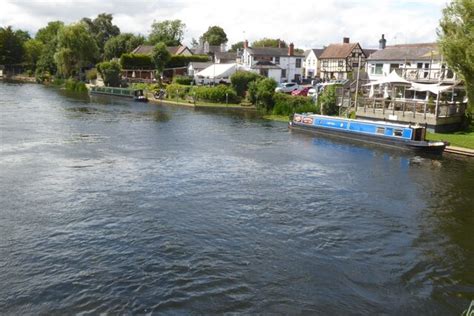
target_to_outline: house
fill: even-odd
[[[346,37],[343,38],[343,43],[331,44],[325,48],[319,58],[320,62],[320,67],[321,77],[327,80],[332,79],[351,79],[353,71],[359,67],[363,68],[365,66],[366,58],[367,57],[364,52],[359,43],[350,43],[350,39]],[[359,58],[361,63],[359,66]]]
[[[181,55],[188,56],[193,55],[192,51],[186,46],[182,45],[178,46],[168,46],[167,49],[171,55]],[[152,45],[140,45],[131,52],[131,53],[136,54],[141,54],[148,55],[152,53],[154,46]]]
[[[303,63],[304,73],[304,77],[310,79],[315,77],[319,77],[320,73],[320,66],[319,59],[324,49],[311,49],[306,51],[305,52],[305,58]]]
[[[302,65],[304,58],[304,54],[295,52],[293,43],[289,44],[288,48],[274,47],[253,48],[248,46],[248,41],[244,40],[244,46],[240,60],[240,63],[245,70],[256,72],[263,76],[273,78],[277,83],[295,81],[299,82],[302,78],[303,74],[303,69]]]
[[[394,70],[403,78],[411,81],[427,83],[436,83],[441,82],[452,83],[459,80],[458,76],[446,66],[440,53],[439,48],[437,43],[417,43],[415,44],[406,44],[386,46],[371,55],[367,60],[367,70],[370,80],[378,80],[383,77],[387,76]]]
[[[190,62],[187,69],[187,74],[192,77],[197,73],[212,65],[214,63],[210,62]]]
[[[235,52],[216,52],[214,55],[214,62],[217,63],[225,64],[226,63],[236,63],[237,57],[237,53]]]
[[[192,53],[196,55],[210,55],[213,59],[216,53],[226,52],[226,46],[224,43],[220,45],[210,45],[208,41],[204,41],[201,39],[197,47],[192,48]]]

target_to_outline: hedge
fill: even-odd
[[[180,75],[173,77],[173,83],[184,85],[191,85],[193,78],[188,76],[178,76]]]
[[[192,92],[198,100],[204,100],[204,101],[225,103],[226,101],[229,103],[238,103],[239,99],[235,90],[230,87],[223,85],[212,86],[214,87],[206,86],[197,86],[192,89]]]
[[[133,54],[129,53],[131,54],[123,54],[120,58],[120,64],[123,70],[124,69],[155,69],[155,65],[153,62],[151,55],[139,54]]]
[[[294,113],[311,112],[315,113],[319,112],[316,106],[310,97],[288,95],[283,93],[275,93],[273,97],[274,101],[274,105],[273,109],[272,114],[277,115],[289,115]]]
[[[167,85],[166,89],[167,97],[173,99],[177,97],[181,99],[184,99],[190,92],[191,88],[192,87],[187,85],[183,85],[172,83],[174,84],[171,84]]]
[[[165,68],[172,68],[183,67],[187,66],[190,62],[208,62],[209,60],[209,56],[205,55],[193,55],[189,56],[183,55],[172,55],[170,61],[166,64]]]

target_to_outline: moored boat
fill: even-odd
[[[333,117],[308,113],[294,114],[292,119],[289,123],[290,128],[296,130],[303,130],[332,135],[352,140],[356,140],[365,142],[429,153],[440,154],[444,151],[447,143],[440,141],[429,141],[425,139],[426,131],[425,127],[417,125],[410,125],[354,119],[349,119],[337,117]]]
[[[121,88],[115,87],[105,87],[91,86],[89,90],[90,94],[101,95],[107,95],[121,97],[131,98],[138,102],[147,102],[148,100],[144,93],[142,89]]]

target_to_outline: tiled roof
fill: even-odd
[[[307,57],[310,53],[312,50],[313,52],[318,59],[322,53],[325,50],[321,48],[322,49],[310,49],[305,51],[305,57]]]
[[[323,52],[320,56],[319,58],[324,59],[322,58],[330,59],[341,58],[345,58],[349,56],[352,52],[354,48],[359,44],[357,43],[341,43],[339,44],[331,44],[327,47],[325,48]]]
[[[288,56],[288,48],[265,47],[264,47],[260,48],[248,48],[250,54],[254,56]],[[293,56],[298,57],[304,57],[304,53],[299,53],[295,51]]]
[[[372,54],[378,51],[377,49],[363,49],[363,51],[366,56],[367,57],[368,57]]]
[[[215,56],[217,59],[234,60],[235,61],[237,57],[237,53],[235,52],[217,52],[216,51]]]
[[[395,45],[387,46],[385,49],[379,50],[372,54],[368,59],[371,60],[395,60],[399,61],[407,59],[410,60],[430,60],[433,58],[439,58],[438,44],[434,43],[421,43],[417,44],[407,44]]]
[[[254,69],[281,69],[281,67],[269,61],[258,61],[258,62],[254,64],[251,68]]]

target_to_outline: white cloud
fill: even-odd
[[[436,30],[442,9],[446,4],[446,0],[328,0],[324,1],[302,0],[292,2],[279,0],[248,0],[232,1],[198,0],[161,0],[153,1],[139,0],[105,1],[81,0],[77,1],[29,0],[14,1],[10,0],[0,0],[0,26],[11,25],[15,28],[26,29],[33,33],[49,21],[60,20],[70,23],[85,17],[93,18],[100,13],[105,12],[114,14],[114,21],[123,32],[147,34],[153,20],[180,19],[186,23],[185,43],[190,43],[192,38],[197,38],[212,25],[218,25],[224,28],[228,36],[230,44],[245,39],[252,41],[263,37],[280,38],[303,48],[318,47],[335,42],[340,42],[345,35],[353,41],[361,42],[364,47],[376,47],[381,34],[385,34],[389,44],[412,42],[428,42],[436,40]]]

